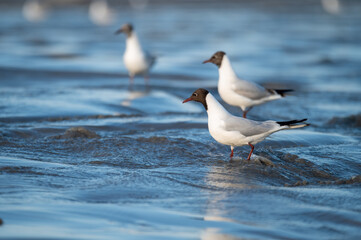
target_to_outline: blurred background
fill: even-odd
[[[360,8],[358,1],[346,0],[341,2],[337,0],[309,1],[302,2],[277,0],[273,1],[225,1],[221,3],[214,1],[152,1],[148,0],[118,1],[83,0],[73,1],[68,0],[58,1],[18,1],[1,1],[2,14],[1,37],[1,66],[18,67],[37,69],[76,70],[119,73],[126,72],[120,58],[124,48],[124,36],[114,36],[113,32],[126,22],[133,22],[143,44],[160,57],[154,72],[180,73],[190,75],[203,74],[208,77],[214,77],[216,70],[207,75],[211,68],[200,65],[198,61],[206,58],[218,50],[225,50],[235,62],[235,67],[242,70],[239,74],[247,76],[254,74],[251,78],[268,77],[277,71],[277,75],[282,74],[282,69],[288,68],[292,65],[288,78],[300,75],[302,64],[313,63],[326,65],[337,59],[341,60],[356,61],[355,50],[351,44],[359,41],[358,29],[355,25]],[[251,61],[260,56],[263,61],[255,66]],[[296,55],[297,59],[288,59],[287,55]],[[317,70],[311,77],[321,73]]]
[[[1,0],[0,5],[0,202],[0,239],[265,239],[358,239],[361,235],[361,166],[360,162],[361,104],[361,0],[306,0],[302,1],[272,0],[214,1],[210,0],[183,1],[147,0],[112,1],[98,0],[26,0]],[[229,161],[229,147],[218,144],[210,137],[207,127],[207,115],[199,104],[182,104],[183,100],[199,87],[209,89],[233,115],[241,115],[240,109],[226,105],[217,94],[218,71],[215,65],[201,63],[219,50],[225,51],[239,77],[270,87],[296,90],[291,96],[256,107],[247,115],[251,120],[286,120],[308,118],[311,126],[306,129],[278,133],[256,146],[255,153],[265,160],[256,162]],[[150,73],[149,86],[145,86],[143,76],[136,76],[133,89],[129,89],[129,78],[123,62],[126,36],[113,34],[126,22],[132,23],[144,48],[158,57]],[[248,146],[236,148],[236,156],[248,156]]]

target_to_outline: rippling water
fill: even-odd
[[[95,26],[88,18],[87,5],[59,6],[48,9],[45,20],[38,22],[27,22],[21,14],[21,5],[13,4],[1,6],[0,39],[0,213],[0,239],[361,239],[361,155],[360,151],[361,115],[361,28],[360,1],[342,1],[341,13],[334,15],[325,12],[318,1],[299,3],[286,1],[242,2],[199,1],[174,3],[156,2],[134,10],[125,3],[114,8],[114,22],[108,26]],[[249,151],[248,146],[235,148],[236,159],[229,161],[230,148],[214,141],[207,131],[207,115],[199,104],[181,104],[198,87],[207,88],[219,98],[216,88],[218,76],[216,66],[200,64],[218,50],[226,51],[231,59],[238,75],[268,86],[295,89],[295,95],[254,108],[248,118],[282,120],[308,118],[312,126],[299,130],[279,132],[256,146],[254,161],[243,161]],[[122,63],[125,36],[113,36],[114,32],[123,22],[133,22],[143,43],[159,57],[151,75],[148,88],[141,77],[136,78],[134,87],[129,89],[126,71]],[[241,110],[224,105],[234,114],[241,115]]]

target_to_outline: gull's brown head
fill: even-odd
[[[203,63],[207,63],[209,62],[214,64],[218,66],[219,68],[221,65],[222,61],[225,54],[225,52],[221,51],[219,51],[212,55],[213,56],[209,59],[204,61]]]
[[[133,24],[127,23],[125,24],[119,29],[114,33],[117,34],[123,33],[127,35],[129,37],[132,33],[134,29],[132,25]]]
[[[184,100],[183,103],[189,102],[190,101],[194,101],[202,103],[206,110],[208,110],[206,99],[206,97],[209,92],[208,90],[201,88],[200,88],[193,92],[193,93],[190,97]]]

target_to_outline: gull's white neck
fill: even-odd
[[[207,108],[208,117],[211,119],[216,118],[221,119],[231,114],[217,101],[217,99],[210,93],[208,93],[206,97]]]
[[[237,78],[236,74],[233,69],[229,59],[228,59],[227,55],[224,55],[222,61],[221,65],[219,68],[219,81],[221,82],[225,82],[229,83],[235,80],[237,80]]]
[[[126,52],[131,52],[133,54],[143,54],[143,51],[140,43],[138,39],[137,34],[133,31],[130,36],[126,38]]]

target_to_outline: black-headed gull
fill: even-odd
[[[278,122],[270,120],[266,121],[255,121],[244,118],[231,115],[216,99],[209,91],[201,88],[194,92],[191,96],[183,101],[183,103],[194,101],[202,103],[208,114],[208,128],[211,135],[215,140],[222,144],[231,146],[231,159],[233,156],[233,151],[235,146],[249,145],[251,149],[247,159],[249,161],[254,149],[254,145],[260,142],[273,133],[282,130],[287,129],[300,128],[310,125],[302,122],[307,121],[307,119]]]
[[[136,33],[132,25],[128,23],[126,23],[118,30],[114,33],[117,34],[123,33],[127,35],[126,42],[126,46],[123,58],[124,63],[129,73],[130,78],[130,82],[132,85],[134,76],[139,74],[143,74],[146,82],[147,83],[149,71],[155,62],[155,57],[143,50]]]
[[[248,111],[254,106],[262,104],[266,102],[278,99],[284,97],[284,93],[293,91],[289,89],[283,90],[267,89],[260,85],[256,83],[238,78],[232,67],[231,63],[227,56],[225,52],[218,51],[209,59],[204,61],[203,63],[207,63],[210,62],[218,66],[219,70],[218,92],[223,100],[227,103],[233,106],[237,106],[241,108],[243,112],[243,117],[245,118]]]

